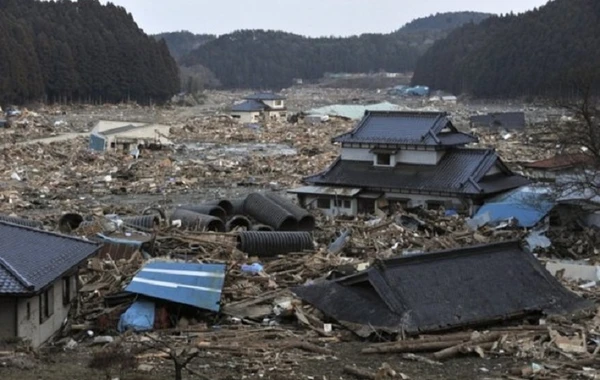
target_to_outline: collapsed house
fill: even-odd
[[[326,281],[295,288],[294,293],[363,337],[379,332],[398,333],[413,335],[468,327],[489,325],[506,320],[569,313],[594,306],[592,303],[577,296],[566,289],[552,276],[532,254],[522,251],[517,242],[506,242],[393,258],[377,262],[368,270],[332,281]]]
[[[0,339],[11,339],[20,338],[30,342],[33,347],[37,347],[50,338],[60,330],[69,313],[71,303],[77,295],[77,280],[78,266],[100,250],[100,245],[83,240],[6,222],[0,221]]]
[[[304,181],[309,185],[288,191],[297,195],[302,206],[320,209],[327,214],[343,214],[372,213],[377,205],[385,201],[398,203],[405,207],[423,206],[429,208],[445,207],[472,213],[486,198],[530,183],[527,179],[511,172],[493,149],[479,149],[465,148],[467,144],[478,141],[475,136],[457,131],[446,113],[428,112],[392,112],[366,111],[363,118],[353,130],[334,138],[332,142],[341,144],[341,155],[329,168],[318,174],[307,177]]]
[[[268,93],[258,93],[248,96],[241,102],[233,105],[231,109],[231,116],[243,123],[256,123],[262,121],[285,119],[287,116],[287,110],[285,104],[285,97],[277,94],[266,92]]]
[[[523,130],[526,126],[526,121],[524,112],[497,112],[495,113],[491,113],[480,115],[474,115],[470,117],[470,127],[474,127],[496,129],[519,130]]]
[[[89,145],[90,149],[97,151],[120,150],[127,152],[142,147],[148,147],[154,145],[158,146],[171,143],[167,137],[170,133],[170,126],[166,125],[127,122],[105,121],[100,121],[94,127],[90,135]]]

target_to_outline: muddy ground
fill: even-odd
[[[301,360],[293,364],[293,371],[281,371],[276,368],[261,368],[259,360],[255,358],[249,359],[232,357],[228,362],[215,361],[209,358],[199,358],[193,361],[191,368],[208,379],[219,380],[258,379],[286,380],[299,379],[332,380],[357,379],[343,372],[344,366],[355,366],[376,371],[386,362],[396,371],[414,380],[444,380],[461,379],[485,380],[500,379],[511,369],[524,367],[529,363],[511,358],[459,358],[437,365],[404,360],[397,354],[369,356],[359,353],[366,344],[359,342],[347,342],[330,345],[336,353],[336,358]],[[78,349],[71,352],[62,352],[58,350],[42,350],[36,359],[32,361],[34,367],[30,369],[0,368],[0,378],[4,380],[103,380],[107,378],[105,372],[88,368],[91,355],[89,349]],[[167,380],[174,379],[174,371],[170,360],[154,364],[152,372],[128,371],[121,376],[120,380]],[[246,370],[248,361],[256,361],[255,372]],[[183,379],[200,379],[201,377],[185,373]]]

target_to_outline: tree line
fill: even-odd
[[[177,65],[164,41],[157,41],[143,32],[124,8],[110,4],[103,5],[97,0],[91,0],[44,2],[32,0],[1,0],[0,8],[0,105],[19,104],[32,101],[59,102],[110,102],[135,101],[140,103],[165,102],[179,90],[179,73]]]
[[[172,34],[166,36],[171,50],[181,58],[180,63],[185,66],[201,65],[213,72],[222,85],[227,88],[280,88],[290,86],[294,79],[313,80],[318,79],[328,72],[340,72],[357,73],[385,71],[390,72],[405,72],[413,70],[418,59],[434,41],[446,35],[453,27],[472,22],[477,23],[490,15],[463,11],[462,13],[440,14],[411,22],[395,32],[387,34],[366,34],[344,38],[336,37],[311,38],[279,31],[251,30],[243,30],[213,38],[209,36],[195,36],[183,33],[177,38]],[[182,47],[197,44],[201,44],[186,54],[182,54]]]
[[[573,84],[584,72],[587,78],[592,74],[596,83],[600,73],[600,3],[596,0],[555,0],[540,8],[518,15],[511,14],[489,18],[478,25],[466,25],[452,32],[444,39],[438,41],[418,60],[412,83],[426,85],[432,88],[450,91],[457,94],[470,94],[477,97],[502,98],[525,96],[554,97],[574,90]]]

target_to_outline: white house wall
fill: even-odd
[[[281,100],[264,100],[263,103],[273,109],[281,109],[285,108],[285,101]],[[277,106],[276,102],[280,102]]]
[[[62,278],[55,282],[53,287],[54,295],[54,313],[40,325],[39,295],[29,298],[22,298],[17,301],[17,320],[18,336],[29,341],[32,347],[37,347],[56,334],[61,328],[64,321],[68,316],[70,305],[63,305]],[[71,294],[74,295],[76,291],[74,277],[71,277]],[[27,306],[28,302],[30,306],[30,314],[29,319],[27,313]]]
[[[443,156],[444,152],[442,151],[428,151],[406,150],[399,150],[396,154],[396,163],[410,164],[431,165],[436,165]]]
[[[357,199],[341,198],[336,199],[341,199],[350,200],[351,204],[351,208],[335,207],[335,198],[330,196],[324,195],[319,196],[313,195],[306,195],[305,200],[305,204],[307,208],[313,209],[317,209],[321,210],[325,214],[330,216],[341,215],[356,215],[358,211],[357,210]],[[317,199],[321,198],[329,198],[329,209],[322,209],[317,207]]]
[[[341,160],[364,161],[373,162],[373,153],[371,153],[369,149],[361,148],[347,148],[345,147],[341,149]]]
[[[231,115],[233,117],[240,121],[242,123],[254,123],[259,121],[260,117],[260,113],[258,112],[232,112]]]

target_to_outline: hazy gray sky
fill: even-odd
[[[268,0],[264,1],[258,0],[111,0],[110,2],[124,7],[131,13],[140,27],[150,34],[170,31],[187,30],[196,33],[225,34],[238,29],[270,29],[281,30],[309,36],[344,36],[372,32],[390,32],[415,18],[426,16],[437,12],[460,11],[468,10],[494,13],[523,12],[545,4],[548,0]]]

